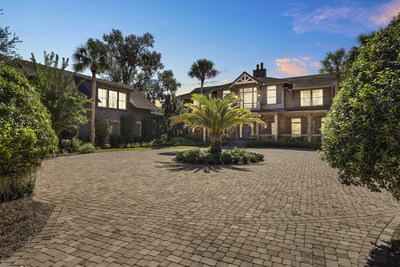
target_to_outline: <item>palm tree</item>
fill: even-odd
[[[191,99],[197,101],[202,104],[198,106],[190,103],[184,105],[192,111],[179,116],[171,117],[173,125],[182,122],[187,124],[194,129],[201,128],[208,130],[210,133],[211,149],[211,153],[214,154],[222,152],[222,138],[224,130],[231,130],[236,126],[246,124],[253,127],[253,123],[258,123],[264,126],[264,122],[257,117],[261,116],[251,112],[247,109],[240,107],[242,100],[240,99],[231,92],[222,99],[215,99],[209,93],[208,97],[202,94],[193,94]]]
[[[346,52],[344,48],[339,48],[341,49],[338,49],[333,52],[328,52],[325,58],[321,63],[322,63],[322,68],[320,69],[320,73],[326,73],[335,75],[336,79],[335,90],[335,95],[336,95],[339,89],[340,78],[342,73],[345,66],[345,60]]]
[[[91,128],[90,141],[93,145],[95,141],[95,114],[96,92],[96,74],[104,72],[108,66],[109,62],[108,57],[108,51],[106,45],[97,39],[89,38],[86,44],[78,47],[75,51],[73,55],[73,59],[75,63],[73,65],[74,70],[78,72],[84,71],[85,69],[90,68],[92,75],[92,99],[91,124]]]
[[[189,72],[188,73],[189,77],[199,79],[201,82],[200,93],[202,94],[203,87],[205,79],[208,78],[214,77],[216,76],[218,72],[214,68],[214,64],[213,62],[206,59],[200,59],[195,62],[192,65]]]

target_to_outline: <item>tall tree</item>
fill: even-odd
[[[48,54],[44,51],[44,64],[42,65],[37,63],[33,53],[32,56],[32,60],[35,66],[35,74],[31,80],[31,82],[40,93],[42,102],[49,112],[51,116],[52,127],[57,136],[64,130],[78,127],[82,124],[86,123],[87,119],[85,114],[88,110],[83,106],[90,102],[85,95],[79,92],[72,76],[64,72],[68,65],[69,59],[62,58],[61,66],[59,66],[59,56],[53,52]]]
[[[335,75],[336,79],[335,90],[335,96],[339,90],[339,85],[341,77],[341,75],[344,69],[344,65],[346,52],[344,48],[339,48],[341,49],[338,49],[333,52],[328,52],[324,60],[322,62],[321,60],[322,68],[320,69],[320,73],[326,73],[330,74]]]
[[[190,103],[184,105],[192,111],[172,118],[173,124],[184,122],[194,129],[199,128],[207,129],[210,133],[211,149],[211,153],[213,154],[222,152],[222,134],[224,130],[231,130],[236,126],[245,124],[253,126],[253,123],[258,123],[262,125],[266,125],[263,121],[259,119],[260,114],[252,113],[247,109],[240,108],[242,100],[240,99],[231,92],[222,99],[215,99],[209,93],[208,97],[202,94],[193,94],[191,99],[197,101],[202,104],[198,106]]]
[[[360,48],[365,45],[367,44],[368,40],[372,38],[374,36],[375,32],[376,31],[369,33],[364,33],[360,34],[357,38],[357,42],[359,46],[354,46],[350,48],[345,57],[344,68],[345,76],[349,73],[351,68],[353,64],[357,59],[358,56],[360,52]]]
[[[195,62],[192,65],[188,73],[189,77],[193,78],[197,78],[201,82],[200,93],[202,94],[204,82],[206,78],[211,78],[216,76],[218,72],[214,68],[214,64],[213,62],[206,59],[200,59]]]
[[[158,79],[156,80],[148,80],[146,79],[142,81],[148,81],[147,84],[148,90],[147,90],[143,92],[146,97],[151,101],[152,101],[154,104],[157,100],[162,102],[165,98],[166,94],[167,95],[175,94],[177,90],[181,85],[174,77],[173,71],[171,70],[166,70],[158,73]]]
[[[163,120],[164,126],[168,134],[169,135],[178,136],[179,132],[183,129],[184,124],[171,125],[171,117],[175,116],[180,115],[184,112],[183,103],[175,94],[168,94],[164,96],[163,104],[162,102]]]
[[[20,41],[18,37],[13,33],[9,32],[9,27],[5,27],[5,28],[0,27],[0,62],[7,62],[7,63],[11,61],[15,58],[20,58],[19,54],[15,51],[15,47],[17,43],[21,43],[23,41]],[[2,9],[0,9],[0,12],[2,12]],[[1,16],[4,13],[0,13]]]
[[[374,36],[364,45],[359,49],[359,54],[346,78],[342,83],[342,88],[327,115],[326,123],[323,133],[322,145],[323,157],[331,166],[338,169],[342,182],[347,185],[363,185],[374,191],[389,190],[400,201],[400,96],[399,92],[400,84],[400,44],[399,40],[400,32],[400,14],[391,21],[387,27],[376,32]]]
[[[121,31],[114,29],[113,28],[110,34],[104,34],[103,38],[110,52],[111,63],[109,68],[105,73],[106,78],[112,81],[126,84],[134,86],[147,97],[154,102],[154,99],[159,98],[158,93],[159,88],[155,78],[164,67],[161,61],[161,54],[152,50],[154,43],[154,38],[150,33],[146,33],[141,36],[137,36],[133,34],[124,37]]]
[[[79,72],[89,68],[92,73],[92,102],[91,121],[90,119],[91,127],[90,141],[94,146],[95,142],[95,119],[96,97],[96,74],[104,72],[108,68],[109,64],[108,53],[107,46],[98,39],[89,38],[86,44],[78,47],[75,51],[73,55],[73,59],[75,63],[73,65],[74,70]]]

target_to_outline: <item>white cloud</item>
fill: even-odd
[[[279,72],[281,72],[296,76],[306,75],[308,73],[306,68],[306,64],[300,60],[296,58],[291,58],[293,59],[287,58],[282,58],[280,59],[276,59],[276,64]]]

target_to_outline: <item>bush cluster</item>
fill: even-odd
[[[95,138],[95,142],[96,146],[103,147],[104,147],[108,137],[112,130],[112,128],[109,124],[109,121],[105,119],[96,119],[95,122],[95,134],[96,132]]]
[[[14,199],[33,192],[35,184],[36,170],[43,158],[54,153],[57,148],[57,138],[51,127],[51,123],[50,116],[42,103],[38,94],[23,75],[10,67],[0,64],[0,174],[0,202]]]
[[[195,164],[211,164],[215,165],[230,164],[239,164],[256,163],[264,160],[264,155],[262,154],[250,152],[243,148],[236,148],[232,150],[226,150],[221,153],[212,154],[208,152],[210,149],[203,151],[199,149],[193,149],[182,152],[177,153],[176,157],[176,161],[181,162]]]
[[[263,140],[261,141],[249,141],[246,143],[246,147],[258,148],[269,147],[274,147],[295,148],[301,148],[312,149],[316,149],[316,150],[321,148],[321,143],[319,142],[308,142],[304,141],[288,140],[280,140],[276,141],[272,140]]]
[[[95,151],[97,149],[90,143],[84,143],[77,137],[75,137],[71,139],[61,139],[59,145],[61,154],[65,154],[70,153],[74,153],[78,152],[82,154],[91,153]]]
[[[136,119],[132,117],[122,117],[120,118],[121,128],[121,136],[123,136],[125,142],[129,143],[133,142],[133,138],[135,134],[136,124]]]

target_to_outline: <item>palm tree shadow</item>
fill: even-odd
[[[385,244],[379,246],[374,248],[370,253],[368,261],[366,265],[370,267],[374,266],[396,267],[400,265],[400,240],[396,240],[392,239],[390,243],[385,242]]]
[[[242,165],[213,165],[191,164],[187,163],[169,162],[160,162],[160,161],[156,163],[160,163],[161,165],[155,167],[162,168],[166,168],[168,171],[173,172],[189,171],[194,173],[201,172],[207,173],[214,172],[218,172],[224,169],[228,169],[238,171],[247,172],[252,171],[247,168],[246,168]]]

